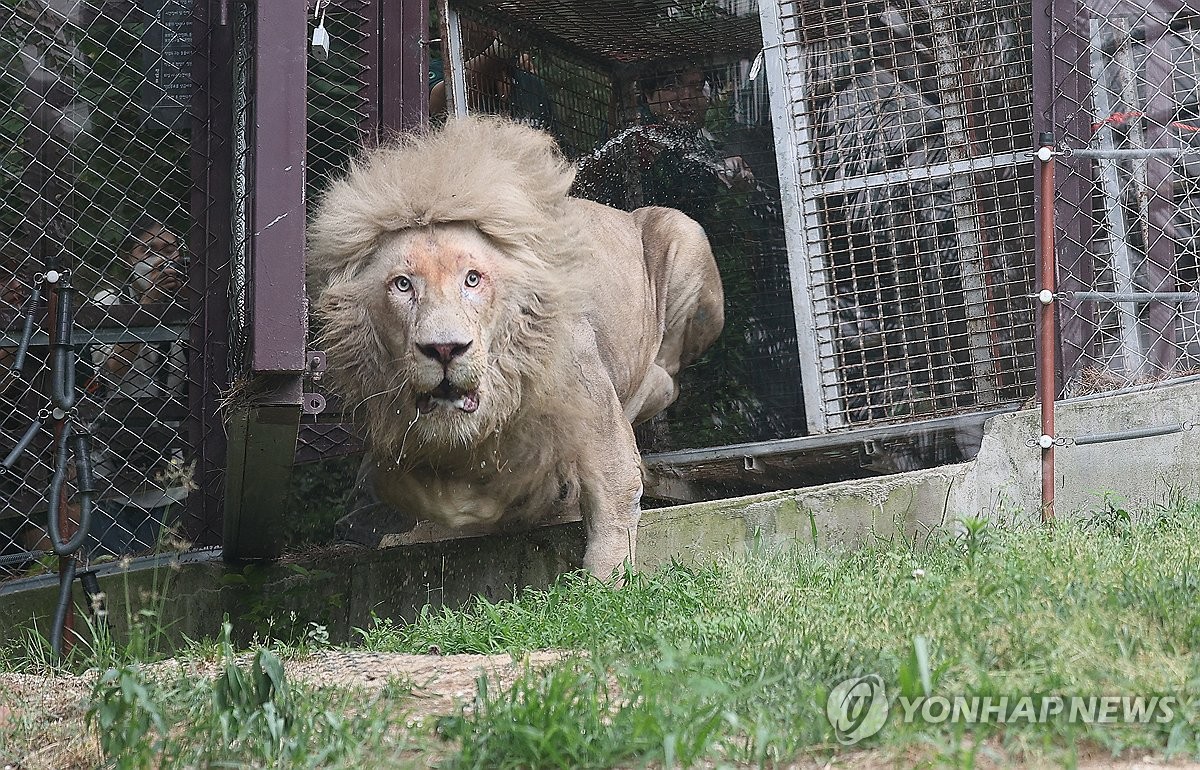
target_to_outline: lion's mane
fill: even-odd
[[[562,381],[572,310],[572,265],[587,256],[566,199],[575,174],[549,135],[502,119],[475,117],[452,120],[437,131],[412,133],[364,154],[323,194],[308,230],[309,289],[334,388],[357,413],[376,457],[440,451],[429,443],[453,444],[456,451],[501,428],[504,420],[540,396],[552,398],[556,383]],[[495,408],[473,435],[429,437],[417,442],[405,435],[409,417],[416,419],[402,363],[392,360],[362,298],[371,290],[362,277],[386,235],[443,223],[470,223],[513,261],[503,293],[506,311],[499,322],[503,331],[490,349]]]

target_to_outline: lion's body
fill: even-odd
[[[454,528],[514,520],[529,522],[578,507],[588,529],[587,567],[604,576],[631,554],[640,508],[640,464],[631,426],[668,406],[677,394],[676,375],[718,336],[723,320],[720,278],[701,227],[677,211],[645,208],[631,214],[566,196],[572,176],[546,134],[495,119],[452,120],[442,132],[410,138],[404,145],[377,151],[329,190],[310,229],[310,279],[333,382],[362,419],[372,460],[374,489],[382,501],[404,512]]]

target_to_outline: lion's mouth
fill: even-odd
[[[455,388],[448,380],[444,379],[433,391],[417,396],[416,404],[420,413],[430,413],[440,406],[453,407],[465,413],[472,413],[478,409],[479,404],[477,390],[462,390]]]

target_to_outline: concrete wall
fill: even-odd
[[[528,533],[453,540],[377,550],[328,550],[274,563],[240,568],[201,558],[168,560],[155,569],[125,570],[110,564],[101,580],[117,625],[140,606],[156,607],[175,638],[213,636],[227,612],[244,632],[264,631],[270,619],[278,630],[320,622],[335,639],[353,638],[352,628],[368,626],[371,615],[411,618],[425,605],[458,605],[477,594],[501,600],[524,586],[547,587],[560,572],[579,567],[585,538],[580,523],[566,523]],[[963,516],[1036,520],[1040,504],[1040,450],[1027,444],[1041,434],[1037,410],[994,417],[985,427],[977,458],[962,464],[789,491],[646,511],[640,528],[637,567],[645,571],[677,558],[683,561],[796,540],[826,546],[857,546],[872,538],[903,538],[916,544]],[[1115,495],[1132,511],[1170,504],[1173,498],[1200,500],[1200,431],[1199,427],[1158,437],[1057,448],[1057,516],[1074,516],[1099,509],[1105,494]],[[1057,409],[1058,435],[1067,438],[1139,428],[1200,422],[1200,378],[1121,394],[1074,400]],[[36,619],[44,633],[55,592],[47,580],[44,588],[16,592],[0,587],[0,639],[16,637]],[[125,595],[132,596],[134,607],[122,607]]]
[[[1055,515],[1075,516],[1099,509],[1105,495],[1115,495],[1131,510],[1143,510],[1170,503],[1173,497],[1200,500],[1200,426],[1161,436],[1055,448]],[[951,495],[951,507],[962,514],[998,516],[1035,512],[1040,508],[1040,449],[1027,447],[1026,442],[1040,435],[1040,414],[1036,409],[1000,416],[988,422],[978,457],[964,468],[963,478]],[[1183,381],[1144,387],[1117,394],[1080,398],[1065,402],[1056,409],[1055,430],[1058,437],[1067,439],[1146,428],[1200,423],[1200,377]]]

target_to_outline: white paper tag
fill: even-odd
[[[323,61],[327,60],[330,52],[331,43],[329,33],[322,23],[314,29],[311,45],[312,47],[312,55],[317,59]]]

